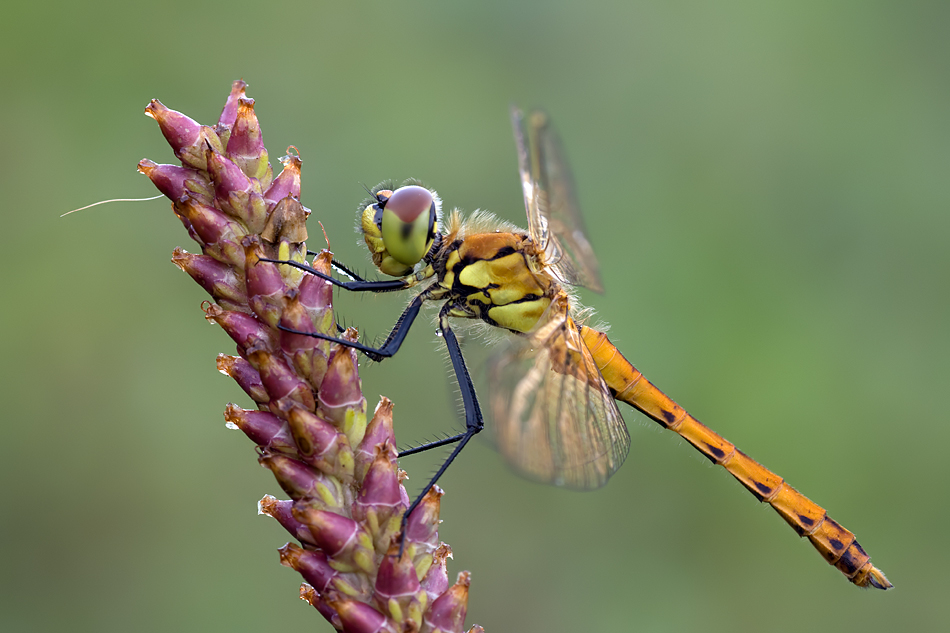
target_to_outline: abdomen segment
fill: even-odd
[[[800,536],[807,537],[828,563],[834,565],[853,583],[861,587],[892,588],[891,584],[880,570],[870,564],[870,559],[853,534],[828,516],[825,510],[795,490],[780,477],[740,451],[730,442],[698,421],[651,383],[611,344],[604,333],[582,326],[581,333],[601,373],[618,400],[628,403],[668,429],[677,433],[713,462],[724,467],[759,500],[770,504]]]

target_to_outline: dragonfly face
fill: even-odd
[[[603,333],[583,323],[566,288],[574,284],[601,291],[598,264],[585,233],[568,166],[545,115],[535,112],[525,121],[518,109],[512,112],[528,226],[527,232],[482,213],[465,220],[454,211],[440,231],[438,195],[418,185],[373,191],[374,200],[362,210],[360,225],[374,262],[381,271],[400,280],[373,282],[362,280],[337,263],[354,281],[342,282],[295,262],[281,262],[302,268],[348,290],[381,292],[418,287],[419,291],[379,349],[325,335],[289,330],[353,346],[377,361],[396,353],[424,303],[440,301],[439,325],[464,399],[466,428],[463,433],[404,452],[401,456],[453,443],[457,446],[423,491],[423,495],[436,482],[469,440],[483,428],[482,412],[458,342],[452,330],[451,318],[477,319],[514,333],[493,357],[489,370],[491,407],[500,451],[511,465],[523,475],[542,482],[583,490],[603,486],[622,464],[629,450],[630,438],[615,401],[624,401],[671,431],[678,433],[712,462],[722,466],[761,501],[769,503],[800,536],[807,537],[826,560],[859,586],[886,589],[891,586],[850,532],[831,519],[824,510],[685,411],[631,365]],[[402,524],[422,498],[421,494],[407,511]]]
[[[380,189],[374,192],[375,202],[364,209],[360,219],[360,226],[375,265],[385,274],[395,277],[401,277],[409,273],[418,262],[431,250],[437,233],[440,202],[436,194],[418,185],[407,185],[395,191]]]

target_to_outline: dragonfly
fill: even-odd
[[[829,517],[826,511],[687,412],[642,375],[600,331],[587,324],[590,315],[581,309],[572,292],[577,286],[603,292],[597,259],[585,231],[570,171],[558,137],[545,113],[536,110],[527,116],[515,107],[511,112],[528,227],[525,231],[482,211],[465,218],[456,210],[442,224],[440,199],[436,192],[414,183],[394,189],[377,186],[359,213],[359,227],[376,268],[392,280],[367,281],[336,260],[332,266],[349,280],[340,280],[296,261],[269,260],[306,271],[350,292],[417,291],[380,347],[327,335],[280,328],[354,347],[376,362],[395,355],[425,303],[441,302],[437,332],[445,342],[462,397],[465,415],[465,431],[400,452],[401,457],[452,444],[454,448],[404,515],[402,524],[474,436],[484,429],[484,415],[451,321],[459,318],[480,321],[511,334],[489,361],[490,406],[500,452],[513,468],[528,479],[584,491],[599,488],[620,468],[630,449],[630,437],[616,402],[625,402],[685,440],[716,465],[722,466],[760,501],[767,503],[802,537],[807,537],[820,554],[858,587],[892,588],[851,532]]]

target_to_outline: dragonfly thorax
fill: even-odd
[[[459,317],[478,318],[492,325],[518,332],[528,332],[534,327],[558,290],[558,284],[549,276],[536,274],[532,263],[538,255],[535,245],[526,234],[511,232],[494,232],[468,235],[463,239],[449,240],[434,264],[439,276],[439,283],[448,296],[455,296],[459,305],[450,315]]]

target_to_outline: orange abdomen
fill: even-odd
[[[886,589],[893,587],[883,573],[872,565],[869,558],[852,533],[830,518],[825,510],[795,490],[780,477],[740,451],[731,443],[698,421],[646,379],[610,342],[604,333],[582,326],[581,333],[602,375],[618,400],[628,403],[666,428],[679,434],[714,463],[723,466],[759,500],[769,503],[800,536],[806,536],[826,560],[840,570],[850,581],[859,586]]]

